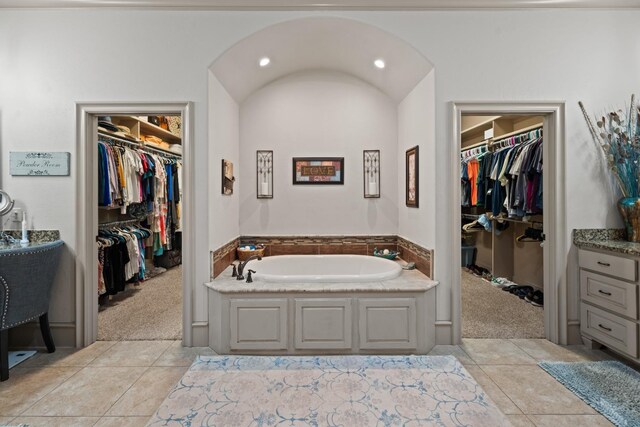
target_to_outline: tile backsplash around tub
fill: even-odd
[[[233,262],[237,259],[236,250],[239,244],[239,238],[236,238],[211,253],[211,277],[212,279],[218,276],[223,271]]]
[[[253,244],[261,244],[265,245],[265,255],[269,256],[274,255],[307,254],[339,254],[368,255],[373,253],[374,248],[383,249],[397,250],[397,236],[311,236],[307,237],[303,236],[263,236],[259,237],[251,236],[242,236],[240,239],[240,245]]]
[[[408,240],[398,236],[397,240],[398,248],[401,254],[402,259],[408,262],[414,262],[418,270],[433,280],[433,256],[434,252],[433,249],[428,249]]]
[[[212,253],[212,278],[216,277],[230,265],[236,258],[236,247],[251,244],[261,244],[265,246],[265,256],[281,255],[322,254],[341,254],[372,255],[375,247],[379,250],[387,249],[400,251],[400,257],[407,262],[415,262],[418,270],[433,279],[433,250],[427,249],[403,238],[393,235],[374,235],[370,236],[241,236],[219,248]]]

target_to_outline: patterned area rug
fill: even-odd
[[[276,426],[344,426],[355,427],[411,425],[416,426],[509,426],[510,424],[471,376],[453,356],[349,356],[303,357],[211,356],[198,358],[165,400],[147,426]]]
[[[597,362],[540,362],[540,366],[561,383],[584,401],[595,409],[617,426],[622,427],[640,426],[640,373],[618,361],[599,361]]]

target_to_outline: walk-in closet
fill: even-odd
[[[97,180],[98,192],[98,229],[96,233],[98,264],[98,285],[95,295],[98,303],[98,340],[110,341],[129,340],[176,340],[182,338],[182,239],[183,217],[181,208],[182,192],[182,133],[180,116],[160,116],[131,115],[127,116],[99,116],[97,124],[98,162]]]
[[[461,244],[462,338],[544,338],[544,281],[543,248],[545,237],[543,231],[543,155],[544,141],[542,116],[509,115],[481,116],[462,115],[460,166],[462,240]]]

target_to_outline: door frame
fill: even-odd
[[[461,114],[495,115],[524,114],[544,116],[544,144],[543,161],[546,176],[543,181],[544,229],[546,240],[543,257],[544,267],[544,301],[545,337],[551,342],[567,345],[568,336],[567,290],[566,273],[567,241],[566,210],[565,149],[565,103],[561,101],[551,102],[538,101],[530,102],[499,102],[490,101],[486,102],[451,102],[453,139],[451,146],[451,160],[453,164],[450,177],[452,184],[451,211],[453,215],[451,235],[454,240],[450,255],[452,270],[452,312],[453,326],[452,337],[454,344],[461,343],[461,276],[458,270],[461,262],[461,228],[458,220],[461,215],[460,197],[461,189],[459,185],[454,185],[460,180]]]
[[[76,190],[76,250],[76,347],[86,347],[97,340],[98,303],[97,298],[97,248],[95,242],[96,231],[98,227],[97,162],[97,117],[113,115],[145,115],[180,114],[182,118],[183,146],[182,214],[183,222],[183,255],[182,282],[183,308],[182,325],[183,333],[182,344],[187,347],[192,345],[192,285],[194,278],[195,249],[194,226],[194,192],[193,167],[194,163],[193,124],[193,104],[189,102],[169,102],[147,103],[114,102],[98,103],[76,103],[76,165],[77,169]]]

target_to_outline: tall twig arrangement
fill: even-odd
[[[604,160],[615,179],[618,186],[624,197],[640,197],[640,146],[639,109],[633,94],[628,114],[621,110],[610,112],[596,119],[595,125],[581,101],[579,105],[586,121],[593,141],[600,147]]]

